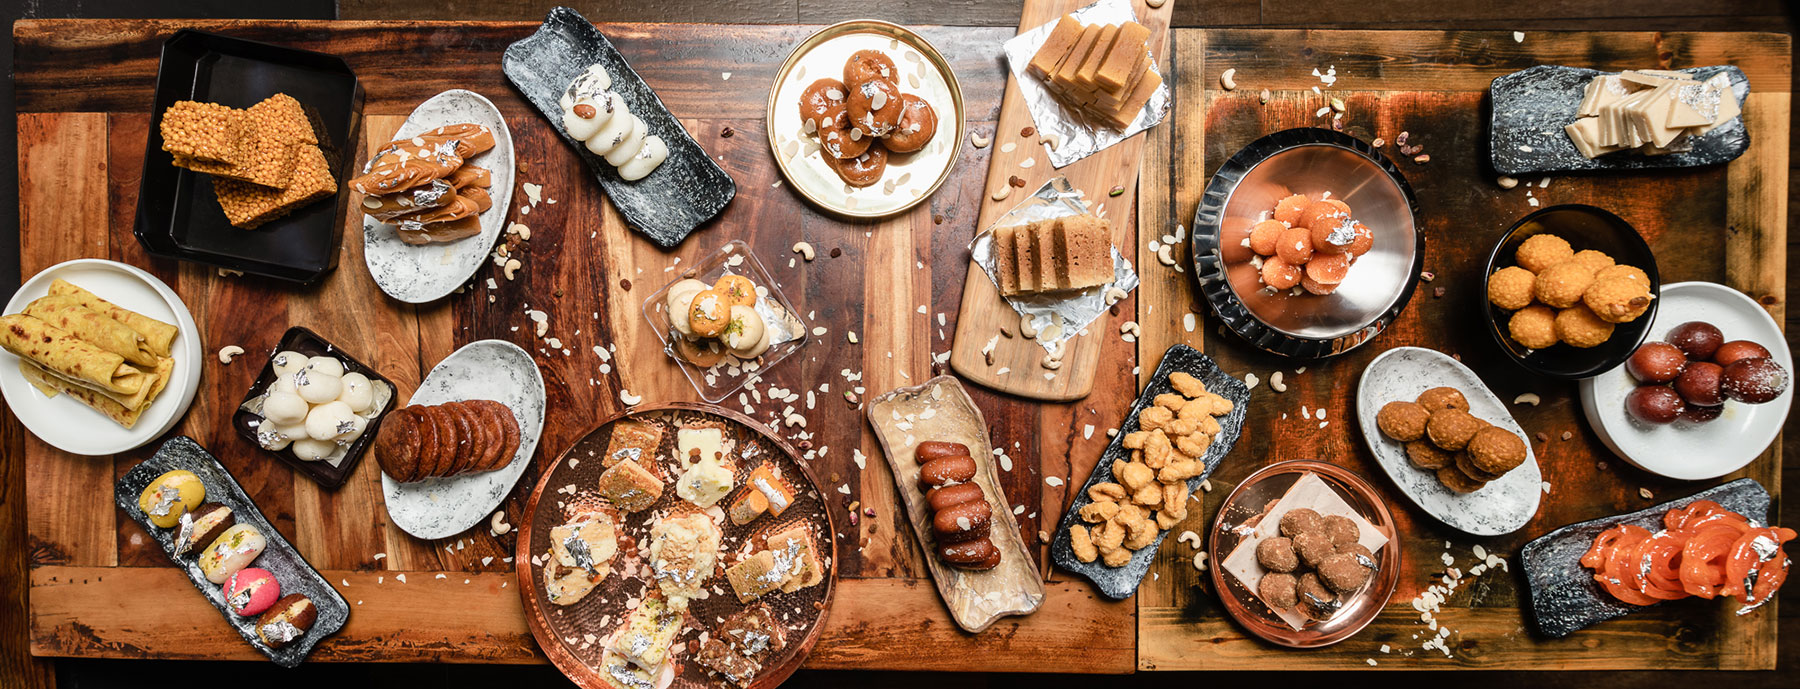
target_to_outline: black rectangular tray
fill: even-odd
[[[1741,116],[1693,140],[1693,151],[1654,156],[1623,152],[1587,159],[1579,153],[1563,128],[1574,122],[1587,84],[1596,76],[1613,72],[1571,66],[1540,65],[1496,78],[1489,87],[1489,149],[1491,165],[1501,175],[1591,171],[1611,171],[1694,167],[1727,163],[1742,155],[1749,147],[1749,135]],[[1680,70],[1702,81],[1722,72],[1727,74],[1734,94],[1742,104],[1750,91],[1747,77],[1734,65],[1684,68]]]
[[[1620,602],[1604,591],[1579,561],[1599,533],[1616,525],[1630,523],[1653,531],[1661,530],[1663,516],[1670,510],[1703,499],[1715,501],[1725,508],[1766,524],[1772,500],[1765,488],[1753,479],[1745,478],[1721,485],[1696,494],[1633,512],[1564,526],[1525,544],[1518,558],[1527,584],[1529,616],[1537,633],[1548,638],[1560,638],[1597,623],[1621,617],[1644,607]]]
[[[1109,443],[1088,479],[1074,495],[1058,526],[1050,548],[1051,557],[1055,565],[1090,579],[1101,593],[1112,599],[1121,600],[1133,595],[1169,531],[1160,531],[1154,543],[1133,553],[1131,560],[1122,567],[1108,567],[1098,560],[1082,563],[1073,554],[1069,533],[1071,527],[1079,522],[1078,511],[1091,501],[1087,494],[1089,488],[1099,483],[1113,481],[1112,466],[1116,460],[1129,458],[1130,454],[1122,445],[1125,435],[1138,430],[1138,414],[1161,394],[1174,392],[1168,376],[1176,371],[1185,372],[1201,380],[1209,391],[1233,402],[1232,412],[1218,419],[1222,430],[1210,445],[1204,458],[1205,468],[1201,475],[1188,480],[1187,490],[1191,493],[1219,466],[1241,435],[1250,395],[1249,388],[1241,381],[1223,372],[1211,358],[1185,344],[1177,344],[1167,350],[1148,384],[1128,411],[1116,437]]]
[[[553,129],[584,160],[628,225],[664,249],[675,247],[702,225],[716,217],[735,198],[736,184],[690,134],[610,42],[591,22],[570,7],[555,7],[535,34],[509,45],[503,56],[503,71],[511,83],[548,119]],[[612,91],[618,93],[631,111],[664,140],[669,150],[668,158],[650,175],[637,181],[624,181],[610,164],[568,135],[561,124],[562,110],[558,100],[575,77],[594,64],[602,64],[612,78]]]
[[[285,462],[296,471],[328,489],[334,489],[342,485],[354,471],[376,436],[381,421],[399,405],[399,392],[392,382],[309,329],[294,325],[285,333],[276,347],[270,351],[258,377],[248,390],[232,418],[232,423],[238,434],[260,450]],[[257,439],[257,430],[253,423],[260,421],[257,415],[242,409],[241,404],[261,394],[277,378],[273,369],[273,359],[280,351],[297,351],[310,357],[328,355],[342,362],[345,372],[361,373],[373,381],[379,381],[389,386],[393,394],[385,408],[369,421],[364,433],[350,445],[345,459],[336,467],[322,461],[312,462],[300,460],[288,451],[270,451],[262,448]]]
[[[345,600],[266,519],[255,504],[219,461],[190,437],[178,435],[165,442],[151,458],[132,468],[115,483],[115,503],[143,528],[246,642],[278,665],[288,668],[297,667],[321,640],[340,630],[346,624],[350,608]],[[264,535],[268,546],[250,565],[268,570],[277,578],[282,594],[299,593],[311,598],[318,610],[317,620],[304,636],[283,648],[272,648],[261,642],[255,632],[256,617],[240,617],[227,608],[221,588],[207,580],[193,557],[177,557],[174,553],[173,530],[153,526],[137,506],[140,494],[157,477],[173,469],[193,472],[205,486],[205,502],[218,502],[232,509],[237,524],[250,524]],[[144,591],[147,596],[166,595],[160,591]]]
[[[348,194],[341,190],[354,165],[356,140],[365,91],[348,65],[335,56],[185,29],[164,42],[152,106],[133,234],[151,254],[307,284],[315,281],[336,268]],[[163,150],[159,124],[161,114],[176,101],[195,99],[243,109],[277,93],[287,93],[305,106],[340,189],[336,194],[250,231],[231,225],[216,200],[211,176],[173,166],[173,155]]]

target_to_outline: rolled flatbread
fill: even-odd
[[[147,395],[152,376],[126,363],[122,356],[103,350],[33,316],[22,314],[0,315],[0,346],[20,357],[31,361],[73,382],[106,393],[132,409],[138,407]]]
[[[62,393],[98,411],[126,429],[131,429],[166,385],[172,374],[173,359],[164,359],[159,363],[144,401],[138,408],[128,408],[116,400],[99,391],[73,383],[25,359],[19,361],[19,369],[26,380],[49,398]]]
[[[143,336],[131,328],[106,315],[86,307],[72,296],[53,295],[40,298],[29,303],[24,312],[104,350],[120,355],[129,363],[143,367],[154,367],[160,357],[151,351]]]
[[[178,331],[176,326],[118,306],[95,295],[85,289],[60,279],[55,279],[49,290],[49,295],[73,297],[82,306],[105,315],[137,332],[142,336],[149,351],[157,356],[166,357],[171,356],[171,348]]]

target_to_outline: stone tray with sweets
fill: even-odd
[[[211,176],[176,167],[157,126],[149,127],[133,234],[150,254],[307,284],[317,281],[336,267],[349,194],[338,193],[248,230],[232,225],[219,203]],[[337,182],[347,179],[353,168],[365,91],[348,64],[336,56],[185,29],[164,42],[151,111],[159,116],[179,101],[200,101],[244,109],[279,93],[300,102],[310,120],[327,165]]]
[[[1535,633],[1548,638],[1561,638],[1595,624],[1627,615],[1644,607],[1621,602],[1603,590],[1595,580],[1593,571],[1585,568],[1579,562],[1601,532],[1619,524],[1634,524],[1654,531],[1660,529],[1665,513],[1698,500],[1712,500],[1727,509],[1765,524],[1773,501],[1766,489],[1754,479],[1743,478],[1685,497],[1629,513],[1576,523],[1556,529],[1526,544],[1518,557],[1527,584],[1528,602],[1526,607]]]
[[[1496,78],[1490,86],[1489,150],[1492,167],[1501,175],[1519,175],[1543,173],[1697,167],[1727,163],[1742,155],[1749,147],[1749,134],[1741,118],[1735,118],[1701,135],[1685,138],[1692,150],[1651,156],[1625,150],[1590,159],[1582,155],[1563,128],[1577,121],[1587,85],[1597,77],[1613,73],[1594,69],[1556,65],[1540,65]],[[1719,74],[1725,74],[1733,94],[1741,104],[1750,92],[1748,78],[1735,66],[1723,65],[1675,69],[1703,82]]]
[[[917,386],[894,389],[871,400],[866,411],[903,499],[914,533],[918,536],[935,584],[954,621],[967,632],[979,633],[1004,616],[1035,613],[1046,598],[1042,578],[1003,491],[988,428],[982,413],[955,376],[938,376]],[[981,486],[994,518],[990,538],[1001,553],[1000,564],[986,571],[952,567],[936,555],[932,524],[934,512],[921,488],[918,444],[929,441],[961,443],[978,465],[972,481]]]
[[[188,436],[176,436],[165,442],[152,457],[132,468],[114,484],[116,505],[140,526],[244,640],[279,666],[290,668],[300,665],[320,641],[342,629],[349,616],[349,604],[299,553],[258,509],[254,502],[216,457]],[[177,529],[156,527],[139,507],[139,495],[162,474],[177,470],[192,472],[205,487],[205,502],[219,503],[231,509],[237,524],[253,526],[267,541],[266,547],[249,565],[273,573],[283,595],[300,593],[311,599],[317,610],[317,618],[299,639],[276,649],[258,639],[258,616],[240,616],[231,610],[220,585],[209,582],[193,555],[181,556],[176,554]],[[169,592],[145,591],[146,595],[161,597]]]
[[[346,373],[359,373],[380,384],[376,388],[377,409],[369,419],[366,430],[337,456],[318,461],[307,461],[297,458],[291,450],[262,450],[284,462],[296,471],[327,489],[338,488],[349,478],[378,434],[380,421],[394,409],[397,391],[392,382],[372,368],[358,361],[313,331],[302,326],[293,326],[284,334],[232,417],[232,424],[240,436],[252,445],[260,447],[257,431],[263,422],[261,402],[277,377],[273,363],[273,354],[292,350],[308,356],[328,356],[338,360]]]
[[[837,530],[819,483],[791,445],[746,416],[710,405],[681,403],[640,406],[598,424],[547,466],[527,501],[514,559],[526,619],[544,654],[578,686],[591,688],[631,686],[631,672],[614,672],[611,638],[637,608],[668,597],[660,587],[651,551],[658,525],[697,513],[716,522],[719,538],[712,570],[699,580],[699,593],[681,614],[685,630],[677,635],[662,666],[672,678],[657,686],[773,689],[796,671],[820,636],[836,588]],[[741,600],[731,578],[734,566],[765,552],[769,537],[799,528],[809,530],[823,575],[815,584],[770,590],[748,603]],[[701,508],[682,497],[685,460],[679,459],[683,429],[720,429],[718,448],[733,476],[731,487],[711,507]],[[588,548],[599,578],[584,588],[566,583],[580,571],[560,563],[553,551],[555,530],[592,515],[605,515],[617,545],[611,556]],[[611,501],[608,480],[629,460],[665,485],[638,504]],[[733,680],[713,671],[702,659],[704,648],[718,641],[740,645],[746,675]],[[736,619],[765,615],[771,626],[766,645],[755,647],[736,628]],[[740,524],[740,505],[753,495],[781,495],[784,505],[763,501],[764,510]]]
[[[676,247],[701,225],[715,218],[735,198],[736,184],[708,152],[699,145],[624,57],[592,23],[570,7],[554,8],[536,33],[509,46],[503,56],[503,71],[512,84],[548,119],[557,132],[588,166],[628,225],[664,249]],[[624,181],[617,169],[573,138],[562,128],[562,108],[558,100],[577,77],[597,63],[612,77],[611,89],[668,147],[667,159],[648,177],[635,181]]]
[[[1167,350],[1148,384],[1126,414],[1118,434],[1105,449],[1086,483],[1072,493],[1073,497],[1058,526],[1050,546],[1051,559],[1057,566],[1088,578],[1103,595],[1118,601],[1133,595],[1170,530],[1162,529],[1147,547],[1135,550],[1124,566],[1108,567],[1101,561],[1082,562],[1076,555],[1071,538],[1071,527],[1082,524],[1081,509],[1093,501],[1088,490],[1098,484],[1116,482],[1113,466],[1116,461],[1129,458],[1131,451],[1124,447],[1125,436],[1139,430],[1139,417],[1146,407],[1154,405],[1157,396],[1177,392],[1169,379],[1175,372],[1184,372],[1204,383],[1207,391],[1225,398],[1234,405],[1230,412],[1217,419],[1220,429],[1205,452],[1203,472],[1186,480],[1186,493],[1194,492],[1229,454],[1242,432],[1250,394],[1249,388],[1241,381],[1225,373],[1211,358],[1187,345],[1177,344]]]

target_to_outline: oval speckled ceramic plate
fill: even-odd
[[[493,148],[469,159],[466,164],[490,170],[492,183],[488,190],[493,204],[480,215],[481,234],[448,243],[416,246],[401,242],[395,225],[384,223],[366,215],[362,217],[365,264],[378,286],[391,297],[408,303],[423,303],[442,298],[464,284],[486,260],[503,227],[514,186],[515,161],[513,143],[504,117],[488,99],[469,90],[453,89],[438,94],[418,105],[394,135],[395,140],[410,137],[444,125],[472,123],[489,127],[496,141]]]
[[[1451,357],[1433,350],[1416,347],[1396,347],[1375,358],[1364,370],[1357,389],[1357,413],[1364,440],[1382,468],[1408,498],[1431,516],[1453,528],[1478,536],[1494,536],[1513,532],[1525,526],[1537,512],[1543,492],[1542,476],[1528,437],[1506,409],[1473,371]],[[1523,464],[1473,493],[1458,494],[1443,486],[1433,473],[1417,468],[1408,460],[1403,444],[1381,434],[1376,425],[1377,412],[1388,402],[1414,400],[1422,391],[1439,386],[1451,386],[1461,391],[1469,402],[1471,414],[1525,439],[1527,458]]]
[[[959,158],[966,129],[961,88],[949,64],[929,41],[909,28],[878,20],[853,20],[826,27],[798,44],[782,65],[771,88],[766,115],[771,150],[781,172],[797,192],[816,206],[837,215],[855,218],[880,218],[896,215],[926,200],[944,183]],[[865,48],[886,52],[899,73],[894,81],[902,93],[916,95],[930,104],[938,119],[937,134],[919,152],[890,154],[883,179],[870,187],[851,188],[825,163],[816,137],[805,134],[798,107],[801,91],[818,79],[841,77],[848,56]]]
[[[406,483],[397,482],[383,471],[382,482],[385,503],[393,523],[410,534],[421,539],[436,539],[455,535],[479,523],[506,498],[531,460],[543,427],[546,408],[546,393],[540,371],[529,353],[508,341],[485,340],[467,344],[436,365],[412,396],[409,405],[435,405],[458,400],[487,399],[499,402],[512,410],[520,432],[520,444],[512,460],[502,469]]]

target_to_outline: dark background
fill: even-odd
[[[1019,0],[565,0],[79,0],[0,0],[0,14],[10,23],[17,18],[104,17],[466,20],[471,19],[537,20],[556,3],[575,6],[588,16],[614,21],[673,21],[824,24],[868,15],[901,23],[1017,26]],[[1795,31],[1795,3],[1783,0],[1363,0],[1168,0],[1176,3],[1175,27],[1252,26],[1306,28],[1544,30]],[[551,666],[507,666],[396,664],[345,665],[311,664],[288,671],[269,664],[171,661],[46,660],[28,657],[25,638],[16,638],[23,612],[11,600],[0,603],[0,657],[0,689],[75,689],[229,683],[257,689],[289,687],[571,687]],[[1693,672],[1487,672],[1329,673],[1274,681],[1327,684],[1333,687],[1573,688],[1729,685],[1733,689],[1800,687],[1800,605],[1782,604],[1778,670],[1741,673]],[[1153,673],[1128,676],[986,675],[802,671],[787,683],[789,687],[919,688],[948,689],[1021,686],[1103,688],[1205,684],[1223,687],[1270,684],[1272,678],[1254,673]],[[19,285],[16,126],[0,127],[0,290],[8,294]],[[15,124],[11,47],[3,55],[9,86],[0,93],[0,111]],[[1791,431],[1785,482],[1800,486],[1800,456]],[[1788,501],[1781,511],[1783,523],[1800,524],[1800,501]],[[1789,241],[1789,275],[1800,275],[1800,249]],[[1799,311],[1790,308],[1788,328],[1792,345]],[[1790,192],[1790,224],[1800,205]],[[1790,172],[1790,189],[1800,189],[1800,176]],[[8,562],[0,577],[19,571]]]

